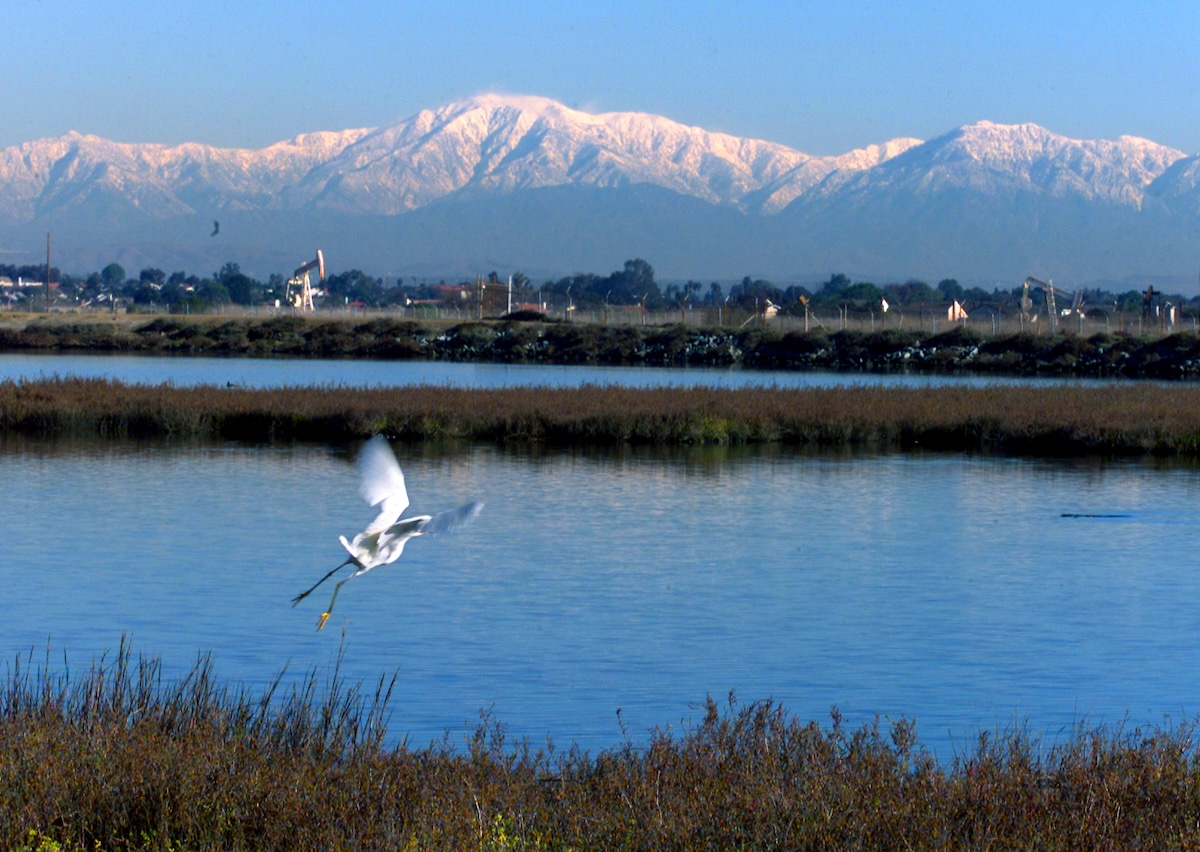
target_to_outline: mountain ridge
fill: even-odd
[[[250,268],[263,256],[299,251],[299,234],[319,241],[325,233],[351,233],[356,219],[378,234],[442,223],[429,241],[444,245],[453,232],[458,256],[480,254],[521,267],[568,268],[583,257],[565,244],[572,239],[547,218],[568,216],[599,250],[607,234],[613,264],[632,253],[620,213],[650,224],[657,209],[678,234],[655,229],[658,241],[639,248],[680,260],[663,272],[685,275],[735,275],[710,237],[723,229],[733,235],[724,253],[774,275],[826,268],[889,268],[897,274],[931,274],[932,265],[963,279],[1009,276],[1023,268],[1057,280],[1158,273],[1165,255],[1137,244],[1147,239],[1173,247],[1180,258],[1199,248],[1200,159],[1147,139],[1075,140],[1033,124],[1002,125],[985,120],[961,126],[928,141],[902,137],[833,156],[815,156],[769,141],[712,132],[644,112],[585,113],[540,96],[485,94],[429,109],[387,126],[307,133],[258,149],[115,142],[75,132],[0,150],[0,247],[11,250],[38,230],[59,230],[62,253],[128,251],[135,234],[145,256],[206,257],[230,249]],[[487,232],[498,228],[475,216],[476,232],[465,232],[431,204],[479,205],[522,221],[504,223],[506,233],[546,231],[545,239],[518,240],[526,249],[510,258]],[[198,223],[221,217],[254,223],[239,243],[204,242]],[[357,243],[355,264],[389,274],[407,261],[399,252]],[[1105,249],[1091,252],[1052,243],[1082,233]],[[1013,245],[1013,259],[1003,263],[987,243]],[[647,186],[700,204],[678,204],[658,192],[633,192]],[[1169,274],[1182,275],[1182,261],[1171,259]],[[400,239],[409,254],[422,248]]]

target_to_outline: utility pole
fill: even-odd
[[[50,310],[50,234],[48,231],[47,236],[47,255],[44,286],[45,284],[44,298],[45,310],[48,314]]]

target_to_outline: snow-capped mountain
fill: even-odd
[[[1150,198],[1170,205],[1175,209],[1196,216],[1200,216],[1200,155],[1178,159],[1147,187],[1146,193]]]
[[[257,151],[212,148],[196,144],[175,146],[123,144],[75,133],[0,151],[0,215],[7,221],[21,221],[82,202],[96,193],[121,195],[130,205],[156,217],[225,209],[320,209],[386,215],[400,215],[459,191],[501,193],[569,184],[604,187],[649,184],[709,202],[774,213],[833,171],[866,169],[919,143],[907,138],[833,157],[813,157],[779,144],[713,133],[643,113],[587,114],[545,98],[486,95],[426,111],[391,127],[304,135]]]
[[[630,256],[644,255],[666,275],[724,277],[746,274],[791,275],[830,270],[984,279],[1028,273],[1062,280],[1181,273],[1200,248],[1200,159],[1144,139],[1073,140],[1034,125],[970,124],[932,140],[898,139],[835,156],[812,156],[779,144],[711,132],[640,112],[589,114],[541,97],[484,95],[421,112],[390,127],[309,133],[259,150],[119,143],[75,133],[0,150],[0,249],[17,250],[39,231],[54,230],[62,257],[86,262],[112,254],[158,266],[239,260],[251,271],[268,258],[275,264],[316,241],[347,264],[393,274],[405,268],[465,270],[477,265],[564,271],[606,268]],[[209,239],[210,218],[223,220],[222,240]],[[1169,257],[1153,247],[1170,244]]]
[[[1169,187],[1163,182],[1175,163],[1188,160],[1184,152],[1128,135],[1115,140],[1074,140],[1032,124],[1008,125],[980,122],[956,129],[865,170],[836,172],[794,202],[783,215],[811,242],[855,268],[877,268],[883,257],[906,258],[910,269],[973,269],[994,280],[1022,280],[1028,274],[1076,282],[1100,281],[1117,282],[1125,278],[1174,277],[1194,288],[1191,270],[1200,253],[1200,242],[1187,223],[1196,219],[1179,205],[1200,175],[1174,170],[1178,177]]]
[[[1069,139],[1032,124],[1002,125],[984,121],[962,127],[890,158],[871,170],[841,171],[838,179],[818,188],[805,200],[813,204],[835,195],[874,195],[882,191],[932,196],[944,191],[963,190],[1001,196],[1017,192],[1034,192],[1053,197],[1097,201],[1140,208],[1148,185],[1165,172],[1170,165],[1186,156],[1183,152],[1138,137],[1123,136],[1114,141]]]
[[[217,148],[191,143],[175,146],[118,143],[74,132],[0,151],[0,222],[19,223],[83,205],[99,196],[137,210],[153,218],[164,218],[218,209],[250,209],[274,206],[279,193],[294,185],[312,170],[367,133],[366,129],[312,133],[256,151]]]
[[[388,215],[410,211],[456,192],[499,193],[566,185],[610,187],[647,183],[716,204],[740,204],[746,196],[814,159],[784,146],[703,131],[656,116],[635,113],[585,114],[544,98],[484,96],[421,113],[397,125],[373,131],[309,173],[287,197],[291,204]]]

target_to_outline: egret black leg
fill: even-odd
[[[330,616],[333,606],[341,586],[355,575],[344,578],[337,583],[332,597],[327,609],[321,616],[318,623],[318,631],[322,630],[327,620]]]
[[[292,599],[292,607],[296,606],[301,600],[307,596],[326,580],[339,570],[347,565],[354,564],[355,560],[352,558],[347,560],[333,569],[325,575],[312,586]]]

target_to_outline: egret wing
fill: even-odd
[[[404,547],[408,540],[420,534],[419,530],[422,523],[427,520],[428,516],[415,516],[398,521],[379,535],[376,558],[376,565],[388,564],[397,560],[403,552]]]
[[[379,509],[378,515],[364,531],[369,534],[381,531],[392,525],[409,505],[403,473],[387,441],[381,436],[376,436],[362,446],[356,462],[361,481],[359,493],[368,504]]]
[[[449,532],[470,522],[480,513],[484,504],[480,502],[473,502],[456,508],[438,513],[421,522],[419,528],[421,535],[436,535]]]

